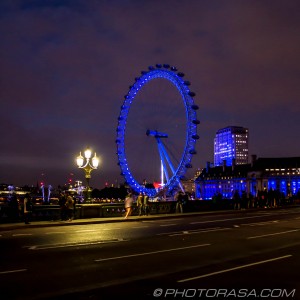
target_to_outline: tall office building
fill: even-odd
[[[214,165],[217,166],[223,165],[225,160],[228,166],[232,165],[233,159],[234,159],[235,164],[248,164],[248,129],[246,128],[235,126],[230,126],[225,128],[224,128],[217,131],[216,136],[214,140]]]

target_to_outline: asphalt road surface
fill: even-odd
[[[222,212],[213,214],[177,217],[163,219],[110,223],[18,229],[0,232],[0,299],[121,299],[246,299],[300,299],[300,207],[287,209],[268,209],[257,211]]]

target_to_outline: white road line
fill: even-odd
[[[48,249],[65,248],[69,247],[86,246],[102,244],[110,243],[114,243],[128,241],[124,239],[117,239],[115,240],[106,240],[93,242],[79,243],[61,244],[47,244],[41,245],[25,246],[30,250],[43,250]]]
[[[131,227],[131,229],[138,229],[143,228],[147,228],[150,226],[137,226],[135,227]]]
[[[176,236],[190,234],[195,234],[211,232],[227,230],[231,230],[233,228],[215,228],[213,229],[213,228],[211,229],[195,231],[184,231],[180,233],[171,234],[168,236]]]
[[[27,269],[21,269],[17,270],[12,270],[4,271],[0,272],[0,275],[5,274],[7,274],[14,273],[27,271]]]
[[[276,220],[272,221],[259,222],[253,223],[248,223],[240,224],[243,226],[260,226],[267,225],[275,223],[278,223],[279,221],[280,220]]]
[[[13,234],[12,236],[16,237],[21,236],[31,236],[33,235],[29,233],[27,234]]]
[[[288,233],[295,232],[299,231],[299,229],[296,229],[294,230],[285,231],[281,232],[277,232],[275,233],[262,235],[256,236],[247,237],[247,239],[253,239],[266,237],[271,236],[284,234]]]
[[[104,261],[121,259],[131,257],[143,256],[148,255],[167,252],[183,250],[200,247],[209,246],[212,244],[199,244],[201,245],[197,245],[185,247],[175,248],[163,250],[160,250],[151,252],[137,253],[129,255],[120,256],[114,257],[105,258],[101,259],[97,259],[94,261],[99,262]]]
[[[211,227],[213,228],[196,229],[192,230],[188,230],[172,232],[167,232],[155,234],[158,235],[168,235],[168,236],[180,234],[188,234],[194,232],[198,233],[212,231],[220,229],[224,229],[221,227]],[[230,228],[223,228],[226,229],[232,229]]]
[[[160,222],[169,222],[180,221],[183,219],[177,218],[171,218],[173,219],[168,219],[162,220],[164,219],[160,220],[158,221]]]
[[[183,219],[179,218],[173,218],[169,219],[165,219],[151,220],[142,220],[143,223],[160,223],[169,222],[180,221]]]
[[[222,270],[206,274],[194,277],[178,280],[179,283],[190,281],[199,279],[216,275],[224,273],[241,269],[254,266],[279,260],[291,257],[293,255],[286,255],[284,256],[278,257],[271,259],[260,261],[232,268]]]
[[[192,224],[199,224],[210,223],[222,221],[222,222],[225,221],[231,221],[236,220],[247,219],[256,218],[260,218],[263,216],[253,216],[249,217],[243,217],[235,218],[225,219],[213,220],[207,221],[193,222],[189,223]]]
[[[185,232],[189,232],[187,231],[178,231],[174,232],[167,232],[155,234],[159,236],[160,235],[167,235],[180,233]]]

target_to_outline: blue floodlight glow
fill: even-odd
[[[268,182],[268,189],[271,190],[276,190],[276,182],[273,180],[272,180]]]

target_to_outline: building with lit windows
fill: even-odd
[[[235,126],[231,126],[224,128],[217,131],[214,141],[214,166],[222,166],[225,160],[227,166],[232,165],[232,160],[237,165],[244,164],[248,164],[248,129],[243,127]]]
[[[253,154],[251,163],[238,165],[233,164],[229,167],[225,163],[221,166],[211,167],[209,163],[195,181],[195,188],[196,198],[205,200],[212,199],[213,196],[217,194],[221,194],[223,199],[232,199],[235,192],[237,191],[240,195],[244,192],[249,196],[257,197],[261,192],[274,191],[279,192],[282,198],[287,198],[295,196],[300,196],[300,157],[272,158],[257,158]]]

